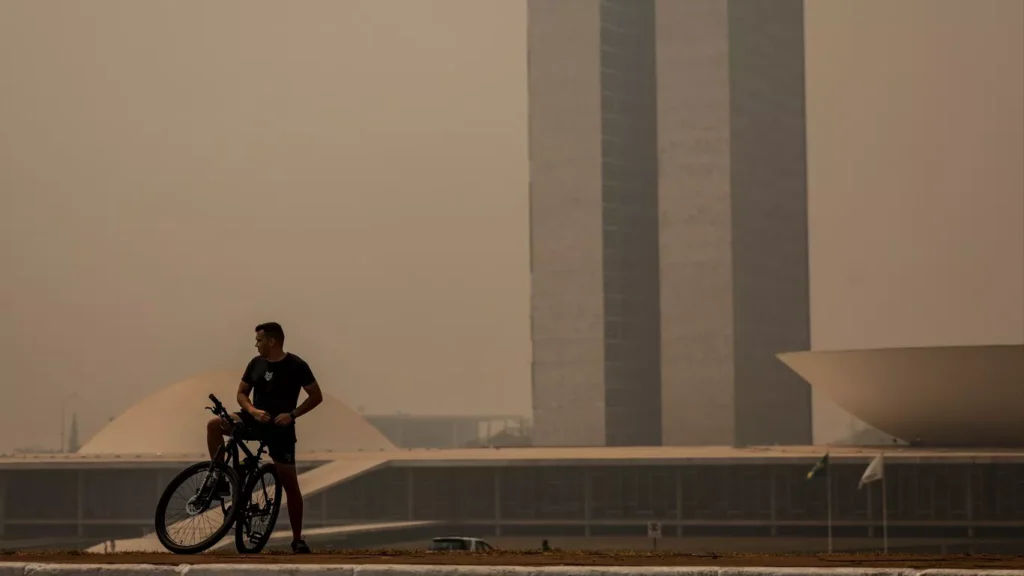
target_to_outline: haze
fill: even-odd
[[[267,1],[46,3],[6,0],[0,6],[0,182],[4,197],[3,357],[6,417],[0,420],[0,449],[31,445],[58,447],[60,399],[74,391],[83,437],[155,389],[205,370],[243,368],[254,352],[252,328],[258,321],[280,320],[287,331],[287,347],[309,361],[325,390],[369,411],[527,414],[529,409],[529,300],[527,200],[525,9],[521,2],[349,0],[281,4]]]
[[[0,7],[0,184],[5,207],[0,252],[5,417],[0,420],[0,451],[20,446],[58,447],[60,403],[78,412],[82,437],[159,387],[207,370],[243,368],[252,353],[252,327],[259,321],[280,320],[288,332],[288,348],[309,360],[326,391],[370,412],[529,414],[530,398],[527,118],[525,2],[518,0],[317,0],[284,4],[264,0],[205,2],[94,0],[86,3],[3,0]],[[812,338],[815,349],[1024,342],[1024,4],[1017,0],[817,0],[806,3],[807,102]],[[816,396],[815,440],[828,441],[845,434],[850,417]]]
[[[805,3],[812,349],[831,349],[1024,343],[1024,3],[1017,0],[814,0]],[[826,398],[814,396],[815,442],[828,442],[848,435],[851,421]]]

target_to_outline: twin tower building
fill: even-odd
[[[803,17],[803,0],[528,0],[528,29],[534,445],[542,446],[615,446],[811,444],[812,436],[810,387],[774,357],[776,353],[810,348]]]

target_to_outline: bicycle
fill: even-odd
[[[168,485],[157,504],[155,521],[157,537],[164,547],[175,554],[197,554],[215,546],[234,526],[236,550],[240,553],[252,554],[261,552],[269,540],[280,511],[282,489],[276,469],[272,463],[261,463],[261,457],[266,450],[265,441],[261,440],[255,454],[244,443],[250,430],[233,419],[215,395],[209,394],[213,407],[205,408],[232,426],[232,431],[226,444],[221,447],[213,460],[192,464],[177,475]],[[171,536],[180,532],[185,523],[202,518],[208,519],[219,516],[219,527],[204,539],[192,544],[186,544]],[[169,521],[166,516],[168,507],[177,490],[194,478],[199,479],[198,486],[186,491],[181,498],[184,502],[184,518]],[[257,524],[257,520],[266,520],[266,525]],[[236,506],[235,502],[245,502],[244,506]],[[246,456],[240,460],[240,451]],[[268,488],[267,476],[271,481]]]

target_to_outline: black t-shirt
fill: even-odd
[[[253,389],[253,403],[256,408],[267,412],[272,416],[289,413],[297,408],[300,389],[315,383],[315,378],[308,364],[295,354],[287,353],[284,358],[276,362],[271,362],[264,358],[258,356],[251,360],[241,379]]]

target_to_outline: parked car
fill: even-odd
[[[460,537],[450,536],[448,537],[438,537],[433,539],[430,544],[428,549],[431,551],[455,551],[482,552],[493,551],[494,547],[482,539],[469,537]]]

